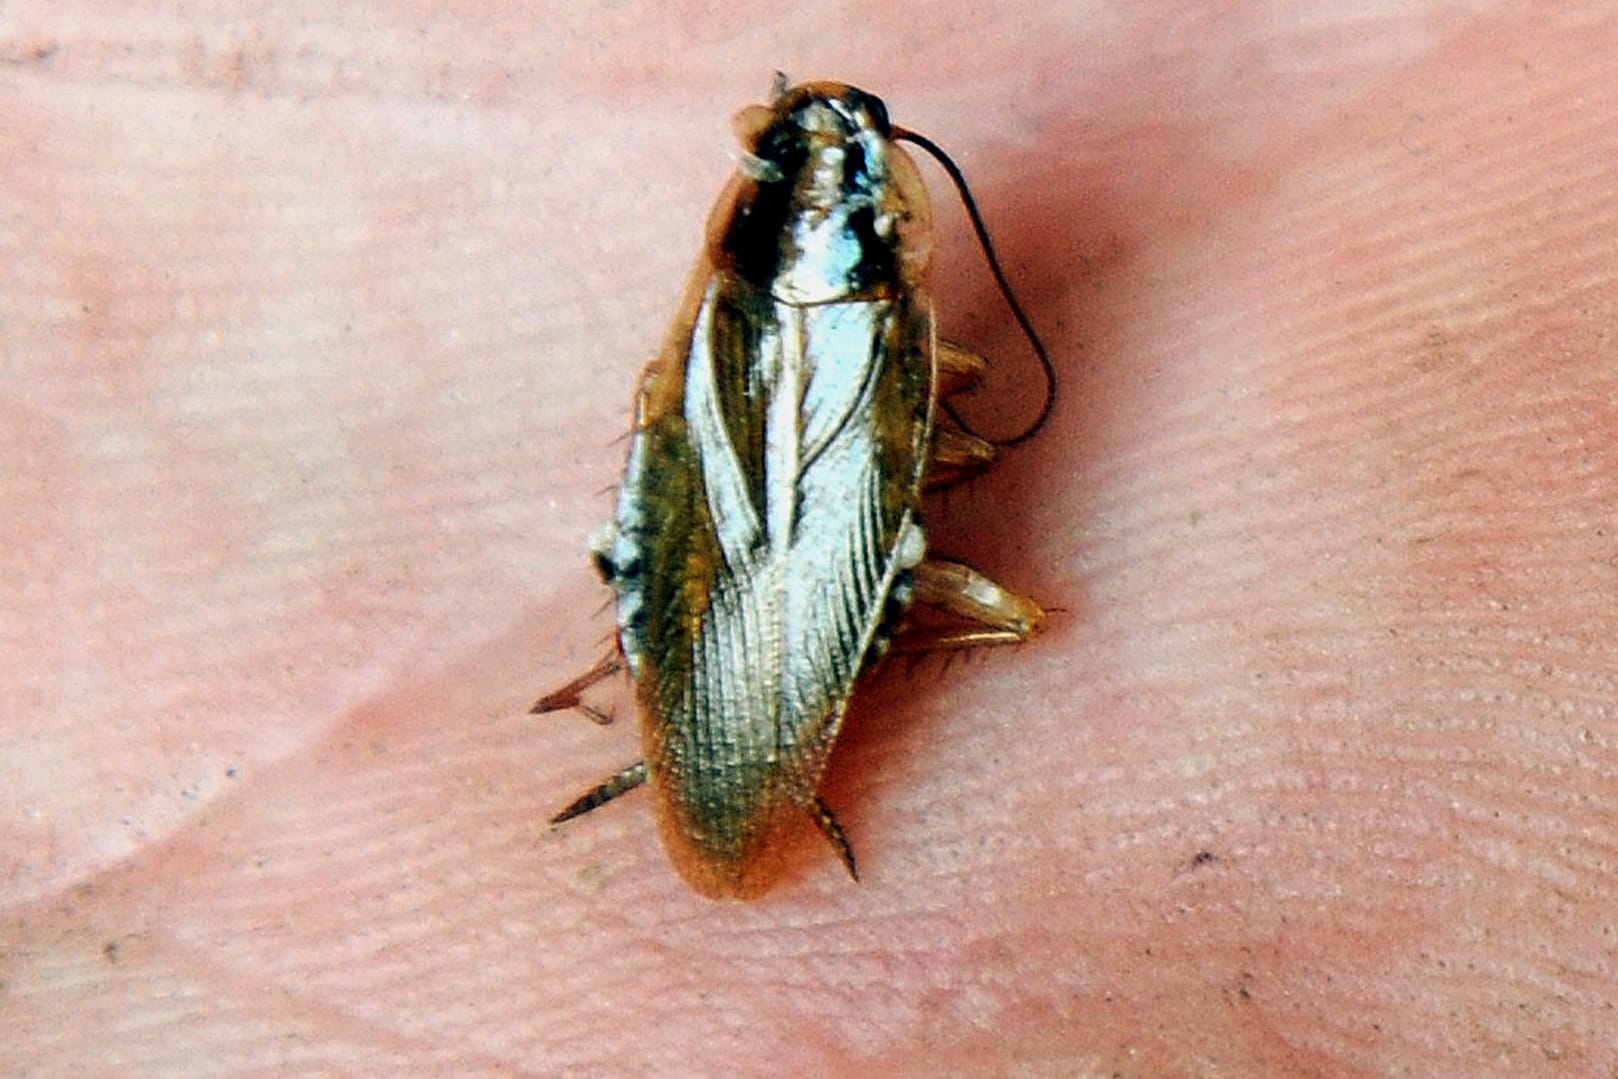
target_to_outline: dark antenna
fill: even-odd
[[[1058,382],[1055,370],[1046,348],[1014,294],[998,259],[979,210],[960,169],[940,147],[925,137],[903,128],[893,127],[893,138],[915,144],[936,160],[951,179],[966,211],[992,274],[1003,297],[1038,358],[1046,383],[1046,392],[1043,406],[1037,417],[1025,430],[1011,438],[985,440],[998,447],[1016,446],[1032,438],[1047,422],[1055,406]],[[974,433],[956,412],[945,403],[945,407],[951,417],[968,433]]]

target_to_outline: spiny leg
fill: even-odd
[[[994,463],[997,457],[996,448],[986,440],[953,427],[934,426],[930,458],[923,487],[931,493],[964,481],[983,472]]]
[[[811,808],[812,815],[820,831],[831,843],[852,879],[859,881],[854,855],[844,832],[831,810],[821,798],[816,797]]]
[[[925,482],[926,489],[933,491],[948,487],[977,475],[994,463],[998,452],[993,444],[957,426],[936,423]],[[937,395],[941,402],[956,394],[974,389],[981,384],[988,362],[985,358],[958,345],[940,340],[936,349]],[[953,418],[946,403],[942,409]]]
[[[936,366],[938,374],[938,393],[941,398],[978,388],[989,363],[986,358],[959,345],[939,339],[936,350]]]
[[[582,701],[582,694],[586,689],[623,669],[623,661],[620,653],[615,649],[585,672],[561,687],[539,698],[530,709],[530,714],[539,714],[568,709],[577,709],[594,721],[603,725],[611,723],[613,717]]]
[[[938,559],[926,559],[913,570],[913,601],[945,612],[973,624],[965,626],[916,626],[903,629],[894,640],[893,651],[909,653],[1020,643],[1039,633],[1044,624],[1045,612],[1034,600],[1010,590],[964,564]]]
[[[552,818],[550,824],[557,825],[595,809],[619,796],[644,784],[648,779],[647,767],[643,760],[623,769],[576,800]]]

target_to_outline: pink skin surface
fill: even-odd
[[[381,15],[217,5],[136,15],[66,0],[0,18],[0,320],[1,652],[0,1073],[39,1075],[1608,1075],[1618,1060],[1618,236],[1616,14],[1571,16],[1523,6],[1165,4],[795,6],[758,26],[720,9],[634,3],[562,16],[470,4]],[[1042,437],[931,507],[934,544],[1059,608],[1045,636],[1023,648],[884,670],[860,693],[826,788],[862,860],[857,886],[813,835],[762,901],[713,904],[686,890],[661,856],[645,797],[632,796],[552,833],[548,815],[636,754],[633,725],[524,715],[527,704],[598,657],[612,627],[581,547],[610,509],[632,384],[679,299],[709,204],[731,166],[728,113],[765,95],[773,69],[857,83],[956,154],[1065,377],[1060,406]],[[986,428],[1014,425],[1035,396],[1028,359],[940,182],[937,288],[946,333],[1002,360],[996,380],[965,408]]]

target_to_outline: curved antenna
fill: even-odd
[[[1057,397],[1058,379],[1048,352],[1014,294],[998,259],[979,210],[960,169],[940,147],[924,136],[897,126],[892,129],[894,139],[914,143],[937,161],[951,179],[966,211],[992,274],[1003,297],[1038,358],[1047,385],[1043,407],[1035,420],[1019,434],[1011,438],[987,441],[998,447],[1016,446],[1033,437],[1046,423],[1053,411]],[[956,412],[945,403],[946,410],[969,434],[973,433]]]

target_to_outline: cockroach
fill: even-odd
[[[855,859],[844,831],[817,792],[856,682],[891,647],[917,651],[1026,641],[1044,624],[1042,607],[964,565],[928,555],[918,508],[923,489],[974,474],[1043,425],[1055,400],[1055,373],[1045,350],[1011,292],[958,168],[930,140],[892,125],[879,98],[839,82],[778,82],[772,103],[742,109],[733,125],[743,147],[740,165],[711,212],[701,258],[663,347],[642,375],[615,518],[592,542],[597,569],[616,595],[616,648],[584,674],[536,702],[533,713],[577,707],[603,719],[581,696],[591,685],[626,668],[634,684],[644,756],[560,811],[553,825],[579,816],[644,783],[653,790],[663,842],[677,870],[696,891],[708,897],[753,897],[778,875],[786,839],[807,813],[857,880]],[[942,399],[978,382],[987,361],[938,338],[927,281],[932,242],[931,211],[923,180],[899,141],[908,141],[938,159],[955,183],[1001,290],[1042,364],[1047,391],[1041,415],[1021,435],[992,442],[971,432]],[[916,604],[944,612],[944,623],[909,619]]]

